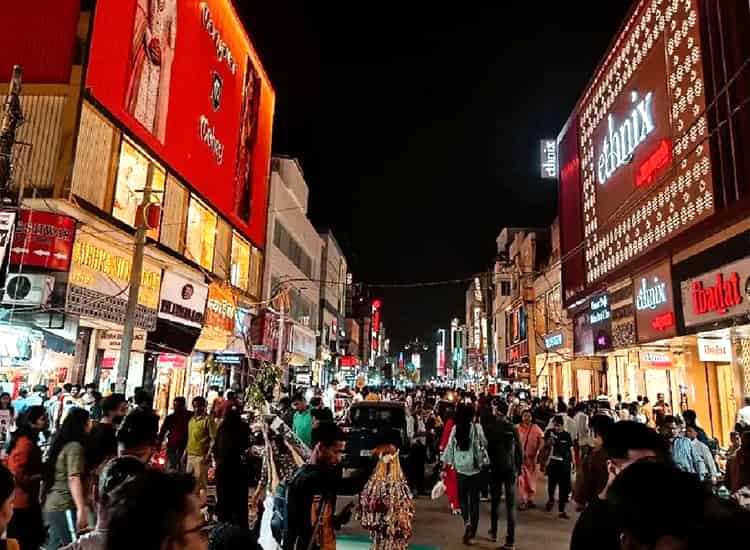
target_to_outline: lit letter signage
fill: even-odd
[[[591,300],[590,307],[590,323],[592,326],[610,319],[611,314],[607,294],[603,294]]]
[[[641,278],[641,285],[636,298],[636,307],[638,310],[649,309],[654,310],[658,305],[665,304],[668,300],[667,296],[666,283],[660,281],[658,277],[654,277],[653,281],[653,285],[649,285],[646,278]]]
[[[702,281],[694,281],[692,285],[692,300],[694,312],[700,315],[711,312],[726,313],[730,308],[738,305],[742,302],[742,298],[739,286],[739,276],[736,272],[732,272],[728,279],[724,280],[723,273],[716,273],[715,286],[704,288]]]
[[[546,139],[541,141],[541,177],[544,179],[557,179],[557,145],[555,140]]]
[[[608,132],[603,141],[600,154],[597,163],[597,175],[600,184],[604,184],[616,171],[619,167],[629,163],[636,148],[645,141],[647,137],[655,128],[652,111],[652,92],[648,92],[644,98],[638,101],[640,95],[634,90],[631,94],[631,100],[635,105],[629,116],[617,125],[612,114],[609,114],[607,120]]]

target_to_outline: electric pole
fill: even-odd
[[[116,392],[125,394],[129,368],[129,363],[134,333],[139,295],[143,269],[143,261],[146,239],[149,228],[147,210],[150,204],[152,185],[152,175],[149,175],[144,186],[142,200],[139,208],[140,216],[136,213],[136,221],[137,225],[135,237],[135,248],[132,259],[128,291],[129,291],[116,379]]]
[[[8,93],[4,107],[4,111],[0,120],[0,202],[5,203],[8,198],[8,189],[11,183],[12,161],[12,150],[15,143],[17,129],[24,121],[20,99],[23,68],[19,65],[15,65],[13,71]]]

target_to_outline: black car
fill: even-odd
[[[376,446],[382,443],[392,443],[399,448],[402,462],[404,466],[409,449],[406,425],[406,413],[404,404],[400,402],[384,401],[362,401],[352,404],[346,419],[342,423],[342,427],[347,436],[343,462],[344,478],[350,480],[349,492],[358,492],[363,487],[375,464],[372,454]]]

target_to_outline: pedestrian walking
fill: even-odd
[[[248,527],[248,497],[249,475],[247,457],[251,434],[249,426],[242,420],[240,412],[233,408],[225,411],[224,418],[218,429],[214,446],[214,456],[216,464],[216,480],[217,500],[216,513],[219,521],[246,528]]]
[[[547,431],[545,435],[545,442],[549,449],[549,460],[546,465],[546,473],[548,480],[548,501],[545,507],[546,511],[551,512],[555,502],[555,492],[557,488],[559,517],[563,519],[569,519],[566,508],[571,489],[571,469],[573,461],[572,449],[573,443],[570,433],[564,430],[564,421],[562,416],[557,416],[553,421],[553,428]]]
[[[13,516],[8,525],[8,537],[18,540],[21,550],[37,550],[45,541],[46,535],[40,502],[40,487],[43,467],[42,452],[38,444],[39,434],[47,429],[48,423],[45,407],[33,406],[17,419],[15,431],[12,435],[7,450],[8,456],[7,465],[15,480],[15,496],[13,502]]]
[[[115,393],[101,400],[101,408],[102,416],[100,421],[92,427],[86,442],[86,463],[88,471],[94,473],[94,477],[90,482],[97,484],[97,471],[109,460],[118,455],[118,447],[116,431],[121,424],[128,410],[128,405],[124,394]]]
[[[450,465],[443,465],[442,478],[446,488],[446,495],[448,499],[452,515],[457,515],[461,514],[460,502],[458,496],[457,479],[456,470]],[[446,412],[446,419],[440,442],[439,449],[441,455],[445,450],[449,441],[454,425],[454,411],[450,410]]]
[[[518,427],[522,450],[523,461],[519,478],[519,510],[536,507],[534,499],[536,492],[537,461],[538,455],[544,444],[544,434],[540,428],[532,420],[532,415],[530,411],[526,409],[521,416],[521,423]]]
[[[311,448],[312,446],[312,412],[305,399],[301,393],[296,393],[292,400],[292,405],[295,410],[292,423],[293,425],[293,431],[301,441]]]
[[[693,446],[696,451],[701,457],[706,467],[702,479],[711,483],[715,483],[718,478],[718,469],[714,458],[708,446],[699,439],[698,428],[694,425],[688,425],[686,428],[686,436]]]
[[[176,397],[173,401],[173,412],[166,417],[159,432],[158,439],[158,446],[166,445],[166,465],[168,470],[173,471],[179,471],[183,470],[182,460],[188,441],[188,428],[192,413],[187,409],[185,397]]]
[[[726,485],[729,491],[733,494],[745,487],[750,487],[750,431],[742,433],[740,447],[733,456],[729,458],[726,468]]]
[[[208,470],[210,463],[211,453],[216,433],[216,425],[212,417],[207,414],[206,407],[206,400],[199,395],[192,400],[193,414],[188,423],[188,441],[185,453],[186,455],[187,473],[194,475],[196,482],[195,489],[203,498],[207,490],[208,478]]]
[[[593,436],[592,440],[593,450],[585,456],[580,466],[576,471],[575,484],[573,492],[573,499],[580,511],[595,499],[604,488],[608,480],[607,454],[603,447],[605,438],[607,433],[615,423],[611,417],[603,415],[596,415],[591,419],[590,426]]]
[[[513,550],[515,546],[516,506],[516,497],[518,478],[523,460],[523,456],[518,431],[507,419],[508,405],[506,401],[499,401],[496,406],[497,416],[493,415],[491,409],[486,406],[480,411],[482,426],[487,442],[487,450],[490,462],[490,494],[491,500],[489,537],[492,542],[496,542],[498,537],[498,510],[502,496],[505,495],[506,517],[506,535],[503,550]]]
[[[661,426],[661,433],[669,442],[673,461],[678,468],[684,471],[695,474],[701,479],[705,478],[707,472],[707,468],[702,456],[692,444],[690,440],[681,435],[681,429],[675,417],[667,414],[663,419]]]
[[[323,423],[318,427],[317,434],[318,441],[313,449],[309,462],[298,469],[287,482],[286,506],[283,512],[285,529],[283,536],[283,549],[336,550],[335,531],[339,529],[351,519],[352,504],[348,505],[336,515],[336,496],[341,483],[341,472],[339,466],[341,462],[346,438],[341,429],[333,423]]]
[[[426,456],[426,427],[422,415],[422,409],[420,404],[415,404],[413,410],[409,412],[406,421],[406,426],[407,436],[410,442],[410,450],[408,462],[409,480],[409,485],[415,497],[418,495],[426,493],[424,484]]]
[[[485,482],[482,473],[481,455],[482,449],[486,447],[486,440],[480,425],[474,423],[475,410],[472,405],[460,404],[456,412],[455,425],[451,433],[449,441],[442,458],[443,462],[453,466],[457,473],[458,490],[464,524],[463,543],[468,544],[475,538],[478,527],[479,515],[479,498],[482,487]]]
[[[46,550],[55,550],[74,541],[78,532],[87,529],[89,524],[84,478],[86,473],[85,456],[85,440],[90,427],[89,413],[82,408],[74,407],[69,410],[59,430],[52,439],[46,464],[43,469],[43,481],[46,492],[43,509],[46,522],[49,528],[49,538]]]
[[[741,427],[741,431],[750,430],[750,395],[744,397],[743,402],[743,407],[738,410],[736,417],[736,423]]]

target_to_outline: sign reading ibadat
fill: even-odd
[[[274,99],[274,93],[257,55],[230,0],[100,0],[95,6],[92,38],[86,77],[86,93],[117,119],[187,183],[257,246],[264,247]]]
[[[686,326],[694,326],[739,316],[750,311],[750,300],[747,294],[750,289],[750,258],[745,258],[705,273],[697,277],[685,280],[681,284],[683,311]]]

